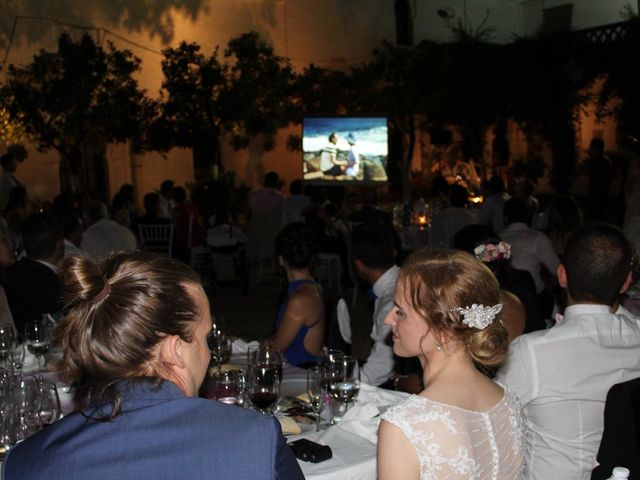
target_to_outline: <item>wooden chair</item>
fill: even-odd
[[[174,224],[138,224],[138,231],[142,250],[158,253],[169,256],[172,254],[174,228]]]

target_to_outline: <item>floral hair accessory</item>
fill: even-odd
[[[451,309],[451,311],[460,314],[462,317],[462,322],[471,328],[483,329],[487,327],[492,323],[496,316],[502,309],[502,304],[497,304],[493,306],[485,306],[481,304],[474,304],[469,307],[459,307]]]
[[[501,240],[498,244],[490,243],[478,245],[474,250],[475,257],[486,263],[499,260],[506,260],[510,258],[511,254],[511,245]]]

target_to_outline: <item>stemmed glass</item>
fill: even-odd
[[[54,383],[46,381],[42,377],[38,378],[39,390],[39,414],[40,420],[43,426],[49,425],[61,418],[61,407],[56,385]]]
[[[359,392],[360,384],[360,375],[359,366],[357,361],[354,357],[346,356],[337,357],[332,360],[330,359],[327,373],[329,381],[329,389],[333,398],[334,412],[334,420],[339,422],[348,409],[351,403],[355,401]]]
[[[38,370],[41,370],[44,366],[44,356],[48,351],[50,347],[50,340],[51,340],[48,315],[44,315],[37,320],[27,322],[25,326],[25,342],[28,350],[36,356],[38,364]]]
[[[12,352],[15,341],[15,333],[13,327],[5,325],[0,325],[0,361],[4,365],[10,365],[12,358]]]
[[[327,391],[325,372],[325,368],[321,365],[317,365],[307,369],[307,391],[309,398],[309,403],[314,413],[316,422],[316,431],[319,431],[320,417],[324,404]]]
[[[207,341],[213,362],[218,368],[219,373],[223,364],[230,360],[232,349],[232,342],[231,337],[226,334],[214,323],[211,333],[207,336]]]
[[[247,388],[249,397],[254,406],[263,414],[272,414],[278,399],[280,386],[280,379],[275,364],[254,364],[249,369],[247,381]]]
[[[248,350],[248,367],[255,365],[270,365],[276,368],[279,380],[281,383],[283,374],[282,371],[284,362],[282,354],[275,349],[271,344],[265,343],[257,347],[253,347]]]

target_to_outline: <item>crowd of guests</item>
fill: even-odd
[[[269,343],[300,368],[314,363],[325,347],[336,307],[314,275],[314,260],[320,251],[339,254],[345,275],[351,270],[358,277],[344,280],[368,285],[371,311],[370,352],[360,371],[363,383],[414,393],[382,414],[378,435],[378,479],[405,478],[607,478],[616,464],[640,472],[635,413],[640,369],[640,319],[620,303],[633,281],[635,249],[621,229],[603,222],[582,222],[580,210],[570,197],[558,197],[549,208],[547,232],[532,227],[532,210],[540,206],[529,187],[507,193],[499,176],[487,182],[484,205],[476,212],[466,203],[464,186],[438,187],[439,208],[431,211],[436,244],[406,253],[389,213],[378,207],[375,191],[366,190],[360,208],[349,210],[350,198],[318,189],[303,191],[295,181],[286,197],[278,174],[269,172],[262,187],[250,196],[246,238],[223,208],[217,211],[205,238],[219,241],[227,232],[239,242],[246,241],[248,261],[262,262],[276,259],[287,284]],[[63,374],[75,386],[77,411],[16,446],[4,460],[4,478],[83,478],[208,476],[214,478],[303,478],[275,420],[230,406],[196,398],[210,359],[206,339],[211,328],[209,302],[199,278],[186,264],[193,232],[204,240],[205,229],[183,188],[164,183],[158,192],[145,195],[145,215],[138,215],[128,186],[116,194],[110,211],[102,202],[86,201],[80,213],[66,197],[56,199],[49,212],[28,215],[15,230],[7,220],[1,224],[0,255],[2,280],[8,304],[0,294],[0,312],[8,311],[19,329],[23,320],[39,313],[58,313],[57,341],[64,350]],[[136,252],[135,224],[172,221],[176,229],[175,259]],[[15,263],[16,241],[24,248],[24,257]]]

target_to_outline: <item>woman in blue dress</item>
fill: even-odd
[[[281,230],[276,239],[276,251],[280,264],[286,272],[288,283],[287,296],[280,306],[276,322],[276,330],[271,340],[272,345],[285,355],[288,363],[299,365],[315,361],[322,352],[325,333],[325,317],[322,287],[316,283],[311,274],[311,267],[317,248],[317,241],[311,229],[303,223],[296,222],[288,225]]]

